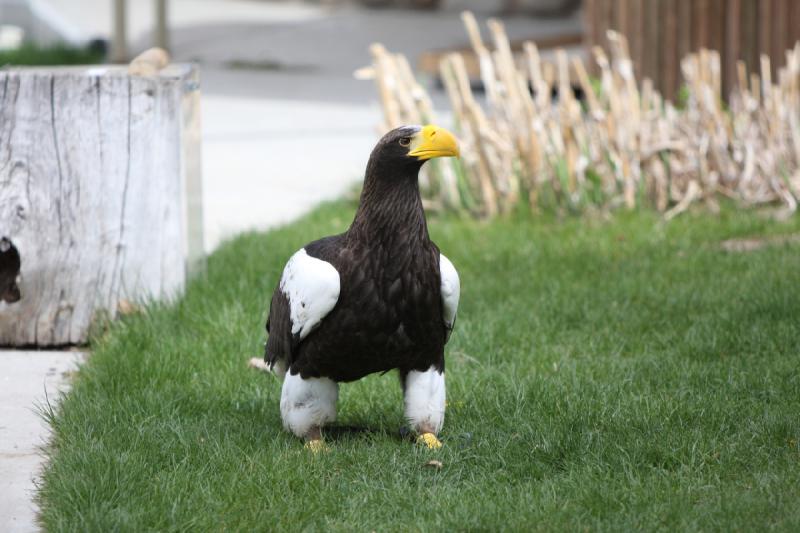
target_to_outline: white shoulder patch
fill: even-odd
[[[340,280],[338,271],[328,262],[309,256],[303,247],[292,256],[284,269],[280,283],[280,289],[288,298],[290,306],[291,334],[299,334],[300,340],[304,339],[336,305],[340,291]]]
[[[460,280],[456,269],[446,256],[440,254],[441,295],[443,307],[443,318],[445,323],[448,328],[452,328],[454,324],[457,312],[460,294]]]

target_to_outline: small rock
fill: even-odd
[[[428,460],[430,461],[426,462],[424,466],[433,468],[438,470],[442,469],[443,465],[441,461],[435,460]]]
[[[120,315],[125,316],[136,314],[141,312],[141,307],[134,303],[130,301],[125,299],[121,299],[118,303],[118,311]]]
[[[142,53],[132,60],[129,66],[129,74],[136,76],[143,76],[148,77],[157,75],[159,71],[166,67],[170,61],[169,54],[164,50],[157,47],[153,47]]]

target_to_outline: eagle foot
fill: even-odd
[[[323,440],[320,439],[308,440],[304,445],[304,448],[310,451],[315,455],[320,453],[329,451],[328,447]]]
[[[423,444],[429,449],[438,449],[442,447],[441,441],[432,433],[428,432],[420,434],[417,438],[417,444]]]

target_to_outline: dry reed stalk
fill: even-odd
[[[543,62],[535,43],[525,42],[521,59],[514,55],[502,24],[494,19],[487,23],[493,49],[483,41],[476,18],[466,11],[461,18],[478,61],[486,98],[478,100],[473,93],[462,56],[454,53],[443,58],[440,71],[462,142],[463,162],[457,168],[442,164],[428,177],[434,182],[423,189],[429,202],[451,208],[465,208],[479,216],[491,217],[511,210],[519,201],[520,191],[524,189],[532,209],[543,205],[571,209],[652,206],[670,219],[700,200],[710,209],[717,209],[719,197],[729,197],[747,205],[770,203],[783,205],[787,213],[796,211],[800,191],[800,42],[786,53],[786,64],[773,82],[770,57],[761,56],[758,72],[748,72],[744,62],[737,63],[735,73],[737,84],[724,105],[719,52],[703,49],[682,59],[681,66],[685,82],[683,107],[677,108],[662,98],[648,78],[638,84],[625,37],[609,31],[610,59],[599,46],[591,51],[599,72],[598,84],[592,82],[581,59],[557,50],[555,64]],[[435,118],[426,90],[417,82],[405,58],[388,53],[381,45],[372,45],[373,74],[384,112],[384,130],[407,122],[427,122]],[[585,107],[573,96],[573,86],[579,86],[585,96]],[[554,89],[558,98],[555,104],[551,99]]]
[[[482,203],[481,213],[490,217],[497,214],[497,204],[495,187],[492,181],[492,173],[489,162],[490,158],[488,152],[490,148],[484,137],[488,129],[485,118],[481,109],[474,99],[463,58],[457,54],[453,54],[448,57],[448,62],[452,73],[454,90],[458,91],[462,105],[454,110],[461,126],[462,139],[465,145],[463,151],[465,155],[466,170],[478,179],[470,180],[477,185]]]

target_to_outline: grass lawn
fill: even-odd
[[[490,223],[434,218],[430,222],[433,237],[461,272],[462,295],[457,326],[447,350],[448,408],[440,451],[429,451],[399,438],[403,405],[397,375],[372,376],[341,388],[338,424],[369,427],[369,431],[329,433],[330,452],[315,457],[281,427],[278,405],[281,385],[274,377],[248,369],[247,358],[261,353],[266,310],[272,290],[289,255],[312,238],[343,230],[352,218],[353,204],[325,205],[300,222],[266,234],[247,234],[225,245],[209,259],[207,279],[194,281],[181,301],[124,319],[93,344],[93,354],[55,414],[49,414],[55,437],[40,492],[43,524],[51,531],[246,530],[427,531],[464,530],[799,530],[800,514],[800,245],[783,243],[744,253],[723,252],[718,243],[729,238],[798,234],[800,218],[782,224],[756,214],[724,210],[721,215],[685,214],[667,225],[650,213],[622,213],[608,221],[517,217]],[[423,465],[434,457],[444,464],[440,471]]]

